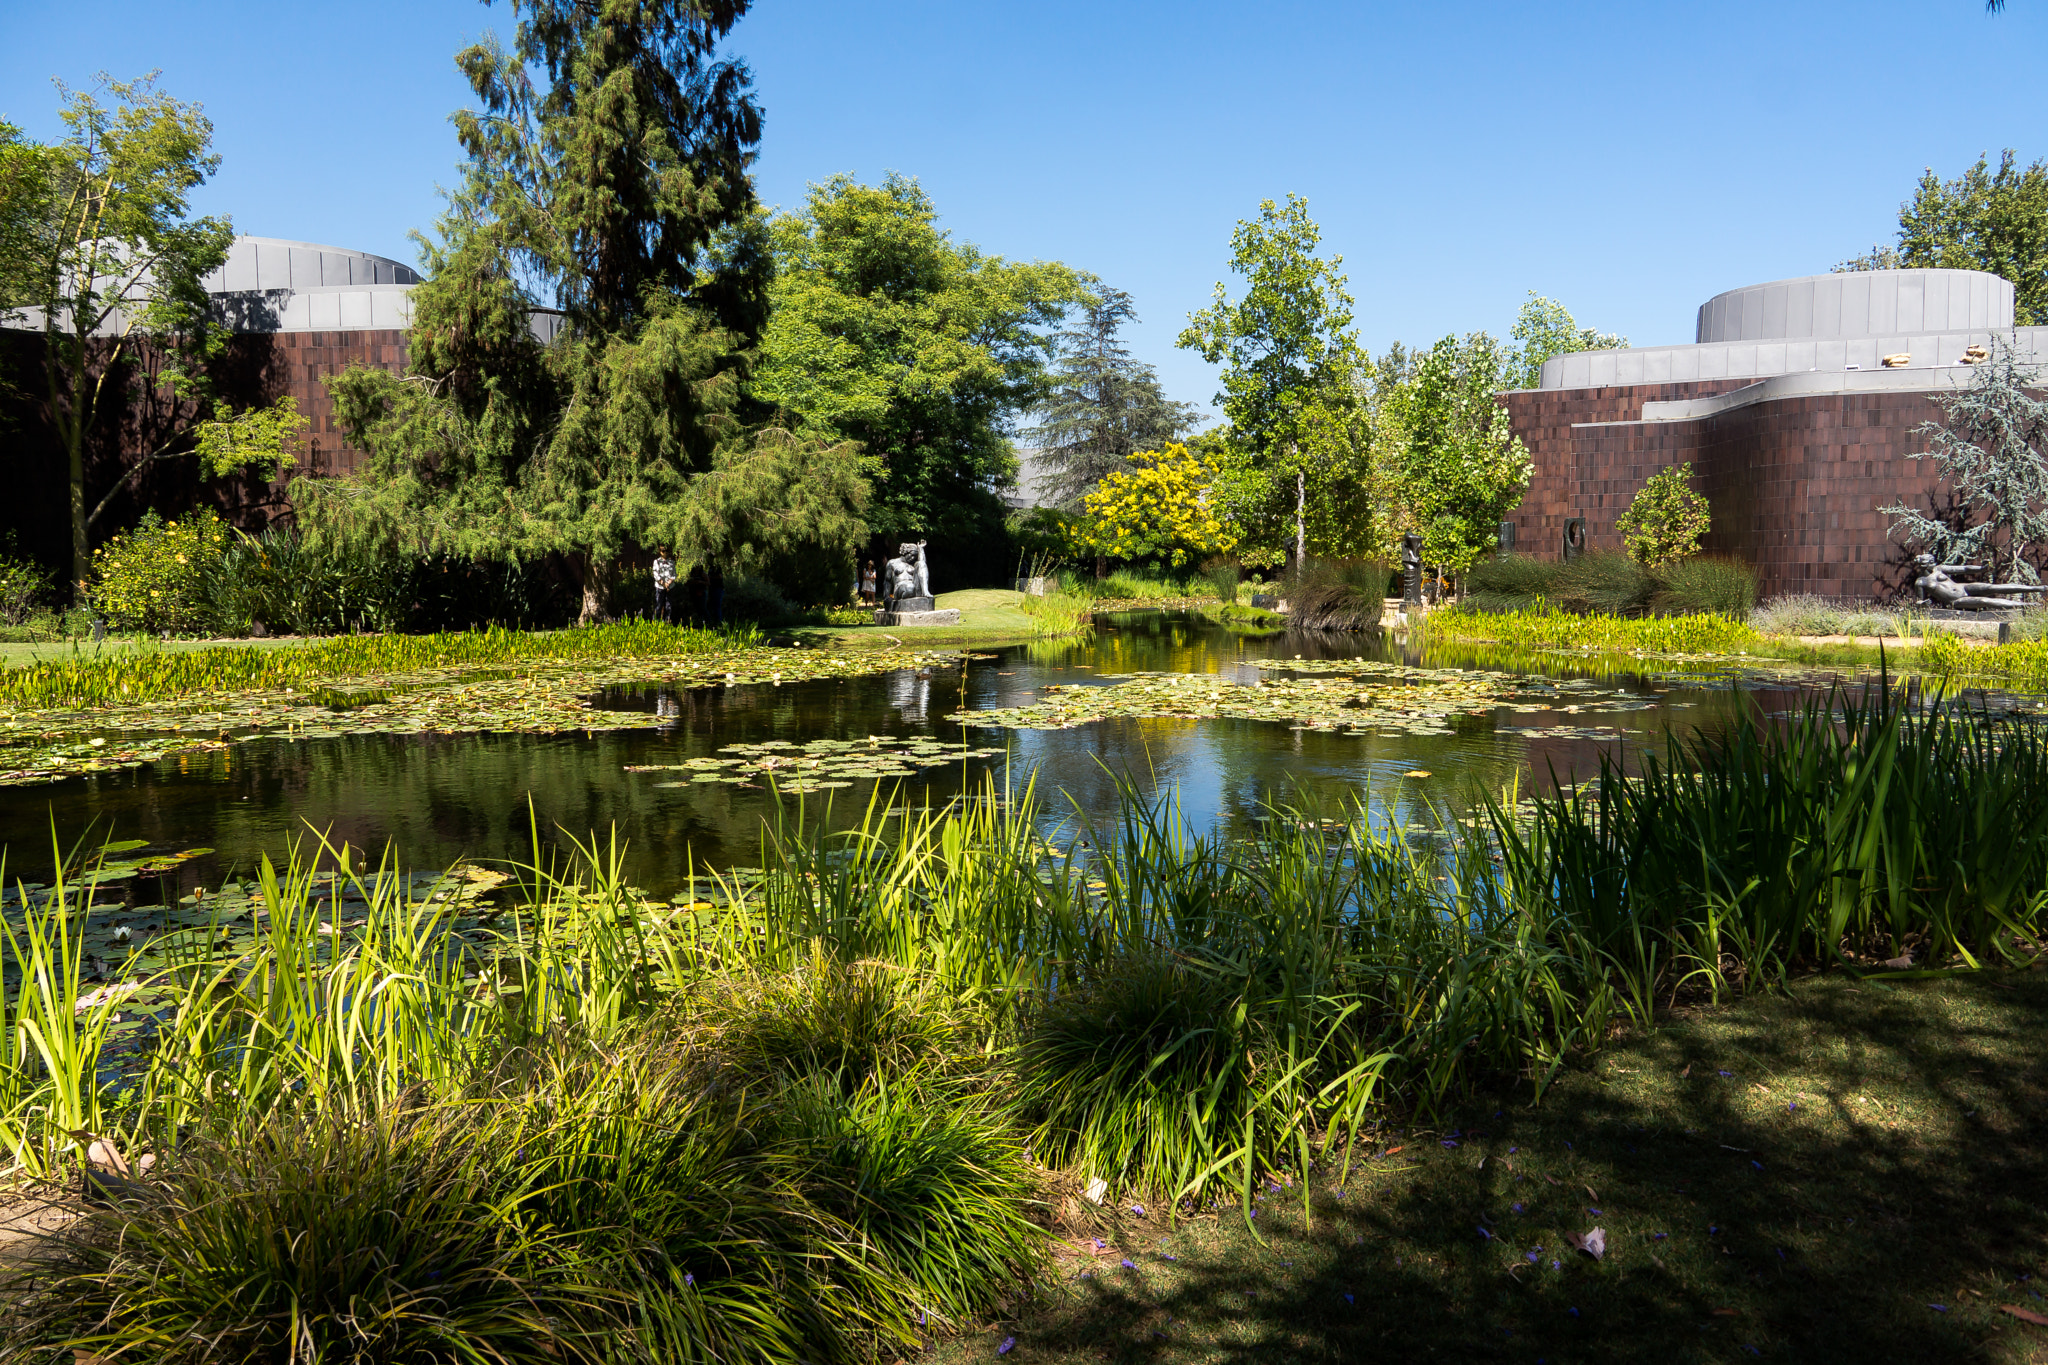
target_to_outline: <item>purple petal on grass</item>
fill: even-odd
[[[1521,1203],[1516,1203],[1511,1206],[1513,1213],[1519,1214],[1524,1212],[1524,1205]]]
[[[1443,1139],[1440,1144],[1447,1148],[1456,1148],[1461,1145],[1458,1141],[1450,1139]]]
[[[1945,1313],[1950,1310],[1944,1305],[1930,1302],[1927,1306],[1934,1311]]]
[[[686,1287],[694,1287],[694,1275],[690,1272],[686,1272],[684,1279],[684,1283]]]
[[[1147,1215],[1143,1205],[1135,1204],[1131,1206],[1131,1212],[1141,1217]]]
[[[1764,1170],[1762,1163],[1758,1161],[1752,1160],[1751,1165],[1758,1171]]]
[[[1725,1078],[1730,1077],[1733,1075],[1732,1071],[1723,1069],[1718,1071],[1718,1075]]]
[[[1554,1271],[1561,1269],[1561,1262],[1552,1259],[1551,1266]]]
[[[1510,1154],[1516,1154],[1519,1150],[1518,1146],[1512,1146],[1508,1149]]]
[[[1123,1268],[1136,1269],[1136,1264],[1128,1258],[1123,1258],[1120,1263]]]
[[[1668,1234],[1663,1232],[1657,1232],[1652,1234],[1653,1240],[1664,1240],[1668,1238]]]
[[[1586,1210],[1590,1215],[1597,1216],[1603,1216],[1601,1209],[1590,1207]]]
[[[996,1352],[1000,1356],[1008,1353],[1016,1346],[1016,1340],[1013,1335],[1005,1338],[1003,1342],[999,1345]]]
[[[1348,1304],[1354,1304],[1354,1294],[1347,1292],[1342,1295],[1344,1301]]]
[[[1532,1264],[1537,1264],[1540,1260],[1540,1247],[1525,1253],[1525,1259]]]
[[[1177,1262],[1178,1257],[1165,1252],[1158,1252],[1160,1259],[1171,1262]]]
[[[1494,1235],[1485,1227],[1481,1226],[1476,1229],[1483,1239],[1491,1241]]]
[[[1575,1307],[1568,1308],[1569,1315],[1575,1318],[1580,1317],[1580,1310]]]

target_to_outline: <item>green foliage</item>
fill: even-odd
[[[2048,461],[2041,452],[2048,446],[2048,403],[2034,396],[2039,370],[2019,358],[2009,339],[1993,336],[1990,357],[1975,367],[1969,385],[1935,395],[1944,420],[1921,424],[1913,433],[1928,439],[1932,449],[1907,455],[1907,459],[1932,459],[1939,479],[1972,522],[1959,529],[1948,520],[1923,514],[1904,500],[1878,510],[1892,517],[1891,535],[1925,548],[1943,562],[1956,557],[1981,558],[1990,565],[1994,581],[2037,582],[2039,576],[2032,558],[2048,538]]]
[[[1697,553],[1699,542],[1711,527],[1708,500],[1693,487],[1690,461],[1666,468],[1651,476],[1633,497],[1628,508],[1616,519],[1616,526],[1633,558],[1652,569]]]
[[[1025,434],[1044,473],[1041,492],[1067,511],[1075,511],[1090,488],[1141,452],[1159,450],[1185,436],[1200,416],[1194,406],[1167,400],[1152,366],[1134,360],[1117,335],[1126,324],[1137,321],[1133,301],[1125,291],[1101,286],[1093,300],[1082,302],[1079,321],[1057,334],[1062,355],[1051,378],[1052,392],[1038,412],[1039,426]]]
[[[49,574],[32,560],[18,553],[14,533],[10,532],[0,539],[0,624],[11,627],[25,626],[43,613],[49,604],[52,589]]]
[[[783,595],[774,584],[763,578],[743,574],[730,577],[726,583],[723,607],[729,619],[771,624],[789,620],[799,614],[796,605]]]
[[[1499,343],[1482,333],[1464,339],[1442,338],[1421,359],[1411,380],[1390,401],[1396,405],[1405,448],[1400,458],[1406,527],[1422,534],[1424,561],[1462,574],[1486,548],[1497,543],[1499,521],[1520,502],[1534,466],[1524,446],[1513,433],[1506,408],[1496,399],[1509,356]]]
[[[853,443],[874,480],[874,503],[868,515],[874,534],[890,542],[945,534],[969,540],[999,533],[1003,512],[993,490],[1016,473],[1006,427],[1012,415],[1040,403],[1048,393],[1047,360],[1057,344],[1048,330],[1070,304],[1086,298],[1082,276],[1055,262],[1012,263],[956,241],[937,224],[937,209],[916,180],[893,174],[877,187],[840,175],[812,187],[801,212],[779,215],[770,227],[775,263],[772,306],[749,392],[792,416],[798,434],[817,441]]]
[[[1652,609],[1662,614],[1687,613],[1707,613],[1747,620],[1755,604],[1757,588],[1755,569],[1740,561],[1714,556],[1697,556],[1667,562],[1653,572],[1658,586],[1651,600]]]
[[[157,370],[146,365],[136,384],[164,388],[206,412],[212,399],[207,369],[226,343],[200,280],[224,261],[234,233],[226,218],[190,217],[189,196],[212,176],[220,160],[210,149],[212,126],[199,110],[155,89],[153,76],[129,83],[107,80],[83,93],[60,86],[66,135],[63,142],[38,150],[14,137],[4,160],[6,206],[0,235],[7,280],[0,303],[39,309],[47,350],[49,415],[67,456],[73,582],[82,586],[90,575],[90,530],[117,490],[148,463],[136,465],[93,506],[85,484],[85,443],[107,404],[129,398],[119,387],[144,338],[167,363]]]
[[[1925,171],[1911,199],[1900,206],[1896,247],[1876,246],[1870,253],[1836,265],[1836,271],[1931,267],[1988,271],[2012,282],[2015,288],[2015,323],[2021,327],[2048,323],[2048,163],[2039,160],[2021,169],[2013,149],[2006,149],[1995,172],[1984,155],[1964,174],[1943,182],[1931,168]]]
[[[411,554],[503,559],[562,554],[582,578],[585,619],[598,615],[617,560],[651,544],[672,545],[680,570],[718,559],[730,571],[758,570],[768,557],[804,546],[850,547],[863,534],[867,487],[851,447],[803,438],[776,427],[741,391],[764,313],[769,265],[747,170],[760,129],[744,66],[716,54],[746,6],[636,0],[600,12],[546,1],[526,5],[512,51],[486,41],[457,58],[483,107],[455,120],[468,161],[434,244],[422,244],[430,279],[414,292],[409,377],[357,366],[329,382],[342,426],[369,457],[349,480],[299,480],[293,495],[320,532]],[[564,326],[546,346],[530,330],[535,305],[560,307]]]
[[[1294,573],[1282,591],[1288,602],[1290,624],[1303,628],[1350,631],[1377,630],[1384,612],[1389,566],[1380,560],[1340,560],[1311,557]]]
[[[1466,574],[1465,585],[1468,593],[1476,597],[1491,597],[1519,599],[1554,598],[1558,575],[1564,566],[1561,561],[1541,559],[1514,553],[1504,553],[1477,561]]]
[[[1334,452],[1355,449],[1356,441],[1339,442],[1327,430],[1312,442],[1312,434],[1333,424],[1346,434],[1355,400],[1351,377],[1360,365],[1341,255],[1325,260],[1315,255],[1321,230],[1308,215],[1306,199],[1290,194],[1284,206],[1262,200],[1257,221],[1241,220],[1232,234],[1231,269],[1246,281],[1244,296],[1233,303],[1219,281],[1212,306],[1192,314],[1177,344],[1224,368],[1218,402],[1229,426],[1228,451],[1235,456],[1217,487],[1221,506],[1240,526],[1240,537],[1257,552],[1302,539],[1306,481],[1312,463],[1328,465]]]
[[[238,412],[229,404],[219,405],[218,414],[195,425],[196,452],[207,477],[221,478],[245,469],[257,470],[266,478],[273,478],[295,463],[293,449],[310,420],[299,414],[295,398],[287,394],[268,406],[253,406]]]
[[[1533,389],[1540,386],[1542,363],[1557,356],[1586,351],[1627,348],[1627,338],[1580,326],[1560,302],[1538,295],[1531,289],[1529,301],[1524,304],[1509,335],[1520,344],[1501,373],[1503,389]]]
[[[219,563],[234,532],[211,511],[202,510],[168,523],[151,512],[128,534],[115,536],[95,550],[87,600],[116,627],[152,632],[197,630],[205,623],[204,592],[207,579]]]
[[[1749,624],[1736,618],[1706,613],[1659,617],[1625,616],[1564,609],[1545,603],[1497,611],[1456,607],[1430,613],[1427,629],[1443,639],[1488,641],[1504,645],[1538,648],[1576,648],[1674,654],[1734,654],[1759,649],[1766,642]]]
[[[530,632],[501,628],[432,634],[343,636],[311,644],[267,648],[233,645],[178,651],[126,651],[33,664],[0,672],[0,703],[38,707],[106,707],[174,699],[192,694],[297,687],[311,682],[467,665],[616,658],[649,658],[724,650],[758,641],[758,636],[747,630],[712,631],[640,620],[556,631]]]

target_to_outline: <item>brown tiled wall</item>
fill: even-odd
[[[1707,418],[1676,422],[1642,422],[1642,403],[1713,395],[1755,382],[1741,379],[1614,388],[1514,392],[1502,396],[1517,431],[1536,465],[1529,492],[1514,515],[1518,549],[1545,558],[1559,554],[1565,518],[1584,515],[1590,548],[1621,548],[1613,522],[1648,478],[1665,467],[1690,459],[1712,510],[1713,524],[1703,548],[1755,564],[1763,596],[1804,591],[1843,598],[1875,596],[1895,583],[1897,549],[1886,540],[1888,519],[1875,509],[1900,499],[1922,503],[1935,486],[1928,465],[1903,458],[1927,445],[1912,429],[1938,414],[1925,393],[1869,393],[1783,399],[1744,406]]]
[[[271,336],[278,394],[289,393],[297,398],[300,412],[311,419],[303,461],[307,471],[323,475],[352,473],[363,453],[347,445],[335,423],[332,404],[321,377],[340,372],[354,362],[401,372],[408,356],[405,330],[382,330],[288,333]]]

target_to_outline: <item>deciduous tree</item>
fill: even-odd
[[[1009,440],[1018,415],[1046,398],[1055,327],[1069,305],[1086,298],[1084,277],[1056,262],[1009,262],[954,239],[938,225],[936,207],[916,180],[893,174],[874,186],[842,174],[812,188],[802,210],[777,217],[772,228],[776,274],[762,360],[750,387],[760,399],[796,416],[798,432],[818,440],[857,443],[876,487],[870,520],[875,533],[892,540],[934,535],[963,539],[998,537],[1004,512],[998,493],[1014,476],[1017,463]]]
[[[1530,291],[1530,298],[1523,306],[1509,335],[1518,345],[1504,367],[1501,381],[1505,389],[1529,389],[1539,387],[1543,363],[1556,356],[1586,351],[1627,348],[1627,338],[1579,325],[1563,304]]]
[[[200,110],[155,88],[154,76],[127,83],[104,78],[92,89],[74,92],[63,86],[65,140],[38,148],[15,133],[0,139],[0,303],[39,325],[45,341],[46,412],[66,458],[73,584],[89,577],[91,533],[118,493],[158,461],[198,454],[209,478],[252,466],[272,475],[288,463],[301,424],[294,406],[240,413],[217,407],[208,369],[227,341],[201,281],[224,262],[234,231],[226,218],[191,216],[188,196],[214,173],[220,160],[210,149],[211,125]],[[153,448],[138,454],[96,502],[87,486],[87,438],[110,408],[129,402],[138,387],[162,386],[177,400],[182,416]]]

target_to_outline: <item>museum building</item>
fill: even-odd
[[[1534,462],[1530,488],[1501,534],[1519,552],[1547,558],[1561,555],[1568,530],[1581,531],[1588,549],[1621,549],[1614,522],[1649,476],[1688,460],[1713,516],[1703,549],[1754,564],[1762,597],[1799,593],[1860,600],[1888,593],[1900,582],[1901,548],[1887,538],[1890,519],[1876,509],[1899,502],[1925,507],[1938,486],[1931,461],[1906,458],[1929,444],[1914,428],[1941,416],[1933,397],[1971,379],[1970,347],[1988,347],[1995,333],[2029,356],[2048,356],[2048,327],[2014,329],[2014,285],[1988,272],[1914,269],[1829,274],[1745,287],[1717,295],[1699,308],[1694,344],[1566,354],[1543,364],[1539,387],[1499,395]]]

